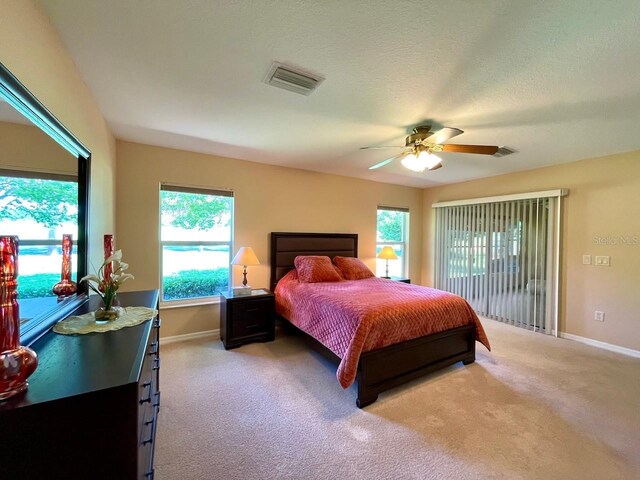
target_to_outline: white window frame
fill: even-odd
[[[169,300],[163,300],[164,295],[163,270],[163,250],[165,246],[208,246],[227,245],[229,248],[230,261],[233,254],[234,220],[235,199],[233,191],[220,189],[179,185],[168,183],[161,183],[159,194],[159,202],[160,230],[162,227],[162,191],[168,191],[207,195],[222,196],[229,197],[233,199],[230,223],[230,241],[163,241],[161,230],[159,231],[160,243],[159,255],[160,275],[160,305],[166,309],[209,304],[215,304],[220,303],[220,294],[202,297],[194,297]],[[232,286],[232,269],[230,264],[228,267],[228,285]]]
[[[403,254],[402,259],[400,277],[405,278],[409,277],[408,267],[409,263],[409,230],[410,212],[409,208],[403,207],[395,207],[383,205],[378,205],[376,212],[376,252],[378,247],[389,246],[401,246]],[[378,227],[377,220],[379,210],[394,211],[404,213],[403,218],[402,232],[403,242],[377,242],[378,234]],[[380,275],[379,274],[376,270],[376,275]]]

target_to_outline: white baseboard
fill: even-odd
[[[172,336],[164,337],[161,336],[160,340],[162,345],[201,338],[210,336],[214,336],[219,337],[220,333],[219,328],[214,330],[210,330],[192,333]]]
[[[619,353],[637,358],[640,358],[640,351],[592,339],[576,335],[563,332],[560,332],[559,336],[563,338],[576,341],[582,343],[618,353]]]
[[[560,337],[603,349],[630,356],[637,358],[640,358],[640,351],[612,344],[576,335],[563,332],[559,332]],[[185,334],[166,337],[161,337],[161,343],[162,345],[212,336],[219,337],[220,333],[219,329],[210,330]]]

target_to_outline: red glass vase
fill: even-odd
[[[104,242],[104,259],[106,259],[113,255],[114,251],[114,247],[113,236],[112,234],[105,234],[103,242]],[[113,265],[113,262],[109,262],[109,263],[105,265],[104,272],[104,278],[107,282],[111,277]]]
[[[5,400],[25,390],[28,386],[27,379],[36,369],[38,362],[36,353],[28,347],[19,346],[19,330],[20,322],[19,307],[17,299],[18,253],[18,238],[14,236],[0,236],[0,401]]]
[[[57,295],[60,299],[74,294],[77,292],[77,284],[71,280],[71,262],[72,244],[73,246],[72,237],[70,234],[63,234],[62,247],[62,265],[61,278],[60,282],[56,283],[53,288],[53,293]]]

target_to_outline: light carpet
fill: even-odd
[[[483,319],[493,349],[490,353],[477,343],[477,362],[466,367],[459,364],[380,395],[377,402],[362,410],[355,406],[355,387],[343,391],[335,378],[335,366],[310,350],[299,337],[278,332],[276,341],[225,351],[216,337],[162,346],[161,392],[162,398],[156,448],[156,478],[161,479],[614,479],[640,479],[640,360],[563,339],[558,339]]]

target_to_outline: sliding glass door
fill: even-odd
[[[559,213],[558,204],[560,197],[541,197],[477,203],[463,202],[459,205],[437,204],[436,231],[436,288],[452,292],[465,298],[477,313],[507,323],[546,333],[555,333],[557,299],[554,293],[557,283],[553,272],[557,267],[557,254]]]

